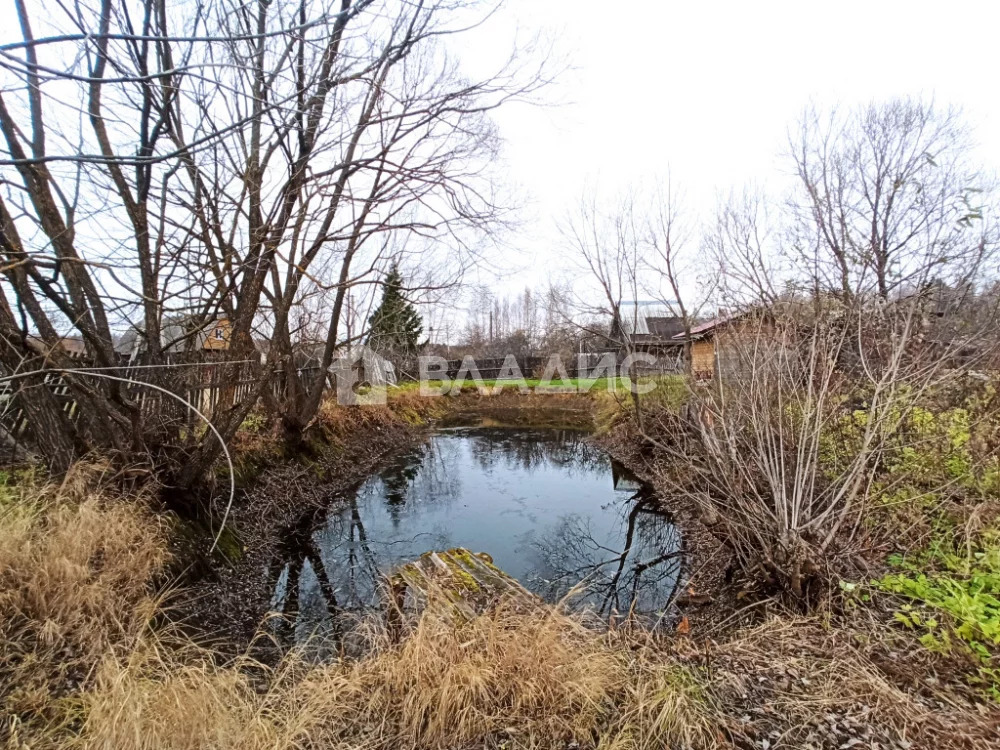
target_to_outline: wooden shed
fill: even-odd
[[[748,319],[749,313],[734,315],[723,315],[692,327],[690,331],[689,348],[691,360],[691,373],[696,380],[711,380],[719,376],[725,370],[733,371],[735,365],[732,360],[738,348],[731,345],[735,342],[731,337],[746,333],[746,326],[741,324]],[[679,340],[683,340],[687,334],[682,333],[674,337]],[[727,336],[730,343],[728,348],[725,342]]]

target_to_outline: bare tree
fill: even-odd
[[[690,375],[690,342],[692,325],[700,319],[712,299],[719,284],[719,270],[705,264],[684,214],[680,197],[669,175],[663,180],[657,181],[650,191],[650,203],[645,213],[641,242],[645,270],[650,278],[649,292],[682,320],[685,343],[684,359]]]
[[[893,102],[855,112],[842,130],[815,129],[818,118],[811,114],[794,157],[801,188],[776,226],[764,224],[762,206],[754,199],[726,206],[711,240],[724,266],[726,288],[739,314],[715,331],[717,366],[715,388],[694,389],[687,413],[670,417],[674,442],[663,447],[685,462],[670,481],[700,503],[711,523],[732,546],[745,569],[760,571],[797,597],[803,598],[823,567],[848,559],[876,489],[893,485],[885,464],[899,447],[900,431],[916,408],[995,354],[995,307],[981,295],[983,281],[994,278],[998,247],[990,186],[980,175],[962,168],[966,155],[958,120],[913,102]],[[970,208],[970,189],[981,190],[976,208]]]
[[[589,290],[577,293],[576,306],[579,315],[599,316],[611,322],[606,334],[608,342],[620,351],[629,365],[631,401],[638,423],[642,429],[642,410],[638,392],[635,338],[630,332],[635,330],[636,320],[623,320],[623,308],[625,315],[638,316],[636,304],[640,298],[642,258],[640,247],[641,219],[636,215],[635,196],[627,192],[610,208],[604,208],[594,191],[583,196],[574,215],[561,228],[569,250],[587,276],[587,280],[600,291],[596,296]]]
[[[684,349],[679,358],[681,362],[691,362],[688,349],[691,327],[701,316],[712,297],[718,281],[701,260],[696,239],[685,218],[677,192],[669,177],[663,180],[633,187],[609,209],[599,209],[596,195],[585,198],[578,213],[564,231],[573,252],[586,272],[587,283],[601,290],[598,303],[578,301],[577,310],[602,315],[612,323],[606,334],[609,342],[631,362],[632,398],[640,432],[652,439],[644,427],[643,410],[636,388],[637,369],[634,364],[638,350],[635,333],[639,328],[639,301],[644,298],[656,302],[682,323],[679,333],[685,334],[677,344]]]
[[[717,282],[715,302],[731,306],[740,307],[771,304],[779,298],[784,281],[788,278],[783,256],[777,249],[780,232],[770,217],[767,197],[761,190],[747,189],[740,193],[732,195],[718,207],[716,218],[705,234],[703,242],[707,257],[715,268]]]
[[[792,159],[801,189],[790,205],[795,219],[787,251],[801,269],[808,269],[809,281],[818,290],[835,292],[845,298],[860,294],[874,294],[884,300],[918,289],[935,278],[957,284],[974,278],[992,257],[989,251],[995,240],[992,222],[981,222],[983,191],[992,188],[984,174],[971,165],[971,142],[957,112],[916,101],[898,100],[872,105],[841,115],[837,111],[827,116],[808,110],[790,141]]]
[[[208,1],[168,9],[165,0],[61,4],[54,15],[33,18],[23,0],[17,1],[22,41],[0,47],[0,131],[3,135],[0,234],[4,279],[0,289],[0,360],[7,369],[69,365],[60,343],[68,332],[82,337],[91,364],[115,368],[114,334],[129,325],[141,332],[148,364],[163,364],[172,343],[163,340],[164,318],[181,313],[199,324],[223,315],[231,321],[231,379],[249,362],[259,383],[245,398],[224,400],[213,416],[222,435],[229,439],[270,382],[270,370],[285,369],[289,398],[282,406],[289,429],[302,429],[317,409],[323,386],[299,383],[291,359],[293,309],[316,290],[332,290],[322,361],[325,368],[342,342],[342,315],[348,290],[375,283],[385,262],[386,235],[414,235],[461,246],[463,227],[489,227],[501,208],[481,176],[497,145],[487,112],[543,83],[539,72],[522,68],[515,53],[493,76],[466,81],[444,51],[446,37],[467,27],[475,3],[391,3],[384,0],[307,0],[291,3]],[[72,419],[42,387],[38,399],[25,399],[40,449],[57,470],[88,450],[127,452],[149,448],[153,433],[166,458],[181,452],[173,481],[187,486],[199,481],[222,447],[188,434],[140,409],[134,397],[114,381],[95,386],[66,376],[81,407]],[[253,332],[271,338],[267,369],[257,364]]]

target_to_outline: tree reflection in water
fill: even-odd
[[[481,428],[442,432],[392,462],[351,492],[332,498],[328,506],[306,515],[290,528],[265,575],[274,610],[297,618],[276,628],[283,639],[300,641],[315,631],[339,637],[348,618],[376,604],[382,573],[429,550],[462,546],[490,553],[499,565],[548,600],[558,600],[583,580],[586,592],[572,600],[605,615],[634,608],[655,618],[671,601],[681,570],[680,540],[668,517],[655,511],[656,503],[648,488],[623,472],[577,431]]]
[[[581,439],[585,434],[578,430],[547,429],[542,440],[539,436],[540,430],[509,428],[501,430],[494,428],[480,428],[463,431],[470,441],[472,455],[483,469],[490,470],[499,463],[531,470],[543,465],[568,468],[575,471],[606,473],[608,468],[608,456],[593,444]]]
[[[653,617],[661,616],[673,600],[680,577],[682,557],[679,535],[667,516],[657,509],[658,501],[645,487],[612,503],[623,531],[620,545],[612,548],[596,539],[589,520],[576,516],[567,516],[553,532],[535,542],[536,574],[527,584],[551,602],[571,595],[572,600],[592,608],[602,616],[634,611]]]

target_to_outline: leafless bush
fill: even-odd
[[[809,320],[797,306],[734,319],[717,337],[720,383],[692,394],[686,427],[698,446],[691,458],[698,468],[694,496],[725,535],[746,570],[761,568],[798,597],[835,552],[845,552],[862,518],[886,443],[906,414],[910,395],[897,364],[864,384],[847,380],[838,365],[852,340],[849,322],[827,310]],[[854,422],[852,397],[865,399],[864,417]],[[846,427],[851,440],[839,440]]]
[[[897,447],[900,430],[912,413],[957,379],[996,362],[996,297],[989,281],[995,277],[998,245],[990,180],[969,166],[965,135],[958,116],[914,101],[895,101],[827,119],[808,113],[793,141],[792,160],[801,185],[782,214],[769,217],[760,199],[752,195],[725,208],[707,245],[717,253],[724,302],[737,312],[722,319],[712,334],[716,367],[712,386],[693,388],[686,418],[668,416],[673,435],[661,424],[655,441],[691,465],[677,489],[695,497],[748,570],[762,570],[799,598],[822,570],[845,559],[862,528],[888,454]]]

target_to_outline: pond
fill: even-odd
[[[580,584],[567,603],[572,608],[590,608],[602,616],[633,611],[655,620],[662,615],[677,585],[682,564],[680,538],[668,515],[660,511],[650,488],[638,481],[587,439],[586,433],[568,430],[479,427],[440,430],[419,446],[393,460],[351,492],[331,498],[322,511],[306,517],[286,535],[278,556],[265,571],[273,610],[296,615],[293,637],[297,640],[319,631],[340,630],[336,623],[341,616],[377,606],[381,577],[395,566],[417,558],[426,551],[462,547],[491,555],[495,564],[548,601],[559,601]]]

